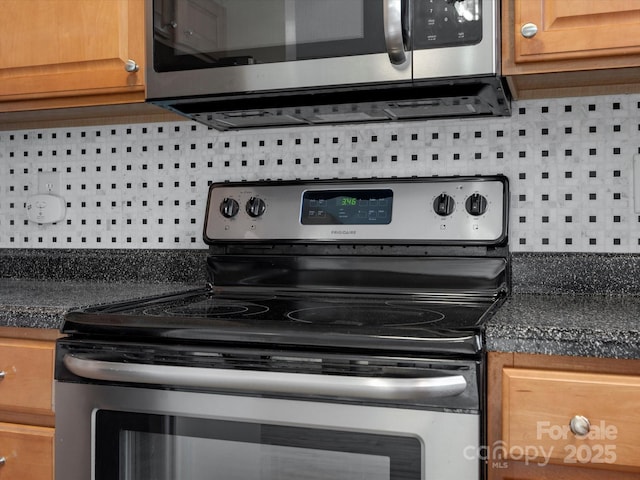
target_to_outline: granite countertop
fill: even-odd
[[[640,359],[640,296],[525,294],[511,295],[486,325],[486,345],[488,351],[496,351],[612,358]]]
[[[204,284],[197,285],[184,283],[153,283],[129,282],[123,283],[79,281],[64,282],[52,280],[0,279],[0,326],[59,329],[65,313],[74,308],[122,300],[126,300],[202,287]]]

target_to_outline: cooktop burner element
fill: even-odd
[[[215,318],[226,317],[259,315],[268,312],[269,307],[253,303],[246,303],[239,300],[212,297],[205,300],[194,303],[176,306],[162,307],[154,307],[143,310],[143,315],[158,316],[164,315],[169,316],[198,317],[205,318]]]
[[[385,327],[398,328],[423,326],[443,320],[445,315],[437,311],[384,306],[360,306],[333,306],[305,308],[287,313],[287,317],[295,321],[310,324],[360,326],[364,326],[368,324],[375,324]]]

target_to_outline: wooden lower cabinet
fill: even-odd
[[[614,480],[640,479],[640,361],[538,355],[491,352],[488,357],[488,440],[484,457],[487,461],[488,480],[545,480],[549,479]]]
[[[54,429],[49,427],[43,427],[4,423],[0,423],[0,479],[23,480],[53,480],[54,450]]]
[[[0,328],[0,480],[54,480],[54,444],[53,379],[55,340],[58,332],[47,332],[35,329],[10,329]],[[13,335],[12,339],[1,335]],[[37,339],[29,338],[29,334]]]

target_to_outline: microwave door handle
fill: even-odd
[[[387,51],[390,61],[394,65],[402,65],[408,60],[404,48],[403,25],[402,18],[403,20],[402,4],[403,0],[383,0],[383,6],[384,12],[383,16],[384,22],[384,32]]]
[[[102,381],[166,385],[196,388],[214,388],[249,393],[259,393],[336,396],[368,400],[417,401],[428,399],[449,397],[458,395],[465,391],[467,384],[463,375],[447,375],[435,377],[399,378],[342,376],[243,370],[238,370],[113,362],[93,359],[75,354],[65,354],[62,360],[67,369],[79,377]]]

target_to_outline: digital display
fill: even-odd
[[[365,190],[333,190],[311,191],[304,192],[302,201],[301,224],[306,225],[382,225],[391,223],[392,214],[393,192],[389,189],[377,189]]]

